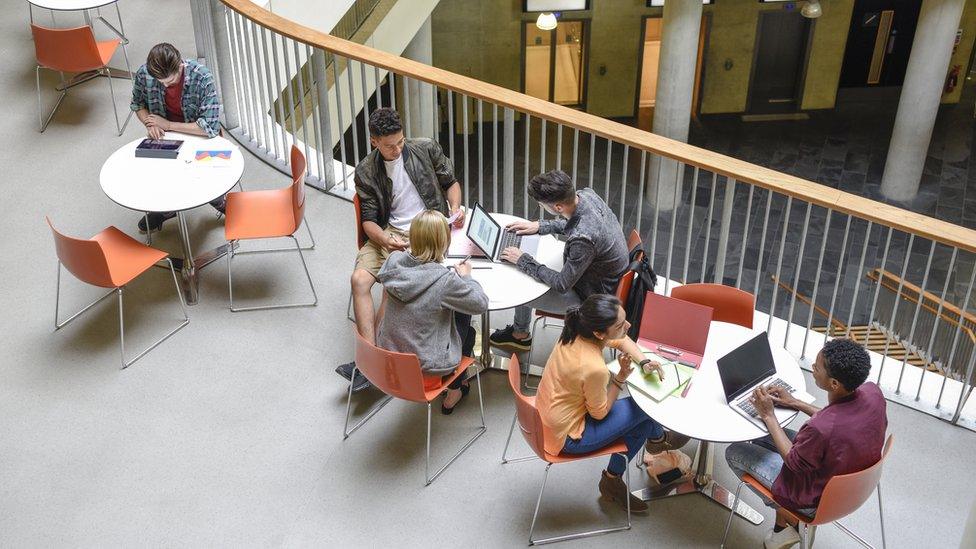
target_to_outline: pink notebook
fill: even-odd
[[[451,240],[447,255],[449,257],[465,257],[469,255],[475,257],[486,257],[484,253],[466,236],[466,226],[461,228],[453,228],[451,232]]]

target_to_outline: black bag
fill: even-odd
[[[652,268],[649,260],[642,247],[638,244],[630,252],[630,264],[627,271],[633,271],[635,275],[626,303],[623,304],[627,320],[632,324],[628,334],[631,339],[636,341],[639,333],[646,293],[654,290],[657,280],[656,275]]]

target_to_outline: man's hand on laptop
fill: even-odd
[[[782,387],[769,387],[766,391],[772,400],[775,406],[791,409],[798,410],[798,405],[803,403],[795,398],[792,394]]]
[[[499,256],[501,260],[507,261],[513,264],[517,264],[519,258],[523,255],[523,251],[519,248],[510,246],[504,249]]]
[[[775,417],[774,408],[775,406],[773,398],[770,393],[765,387],[759,386],[754,391],[751,400],[759,417],[765,420],[766,418],[773,417],[775,422]]]
[[[513,231],[520,235],[530,235],[538,233],[539,229],[539,221],[525,221],[521,220],[510,223],[506,227],[506,231]]]
[[[406,250],[409,246],[409,243],[398,236],[393,234],[387,233],[383,246],[385,248],[390,252],[402,250]]]

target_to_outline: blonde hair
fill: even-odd
[[[435,261],[442,262],[450,243],[450,228],[446,217],[437,210],[425,210],[420,213],[412,220],[409,231],[409,237],[411,253],[417,260],[423,263]]]

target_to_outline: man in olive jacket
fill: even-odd
[[[392,251],[407,249],[409,224],[417,214],[427,209],[436,210],[449,217],[456,214],[455,227],[463,226],[464,215],[461,209],[462,190],[454,175],[453,165],[437,142],[428,138],[405,139],[400,117],[393,108],[380,108],[371,114],[369,120],[370,142],[374,149],[356,166],[354,178],[361,211],[359,221],[368,239],[359,251],[351,281],[354,314],[358,331],[368,342],[375,343],[374,319],[375,313],[371,290],[380,269]],[[345,377],[351,377],[353,363],[339,366],[338,372]],[[354,390],[364,389],[367,384],[358,374]]]

